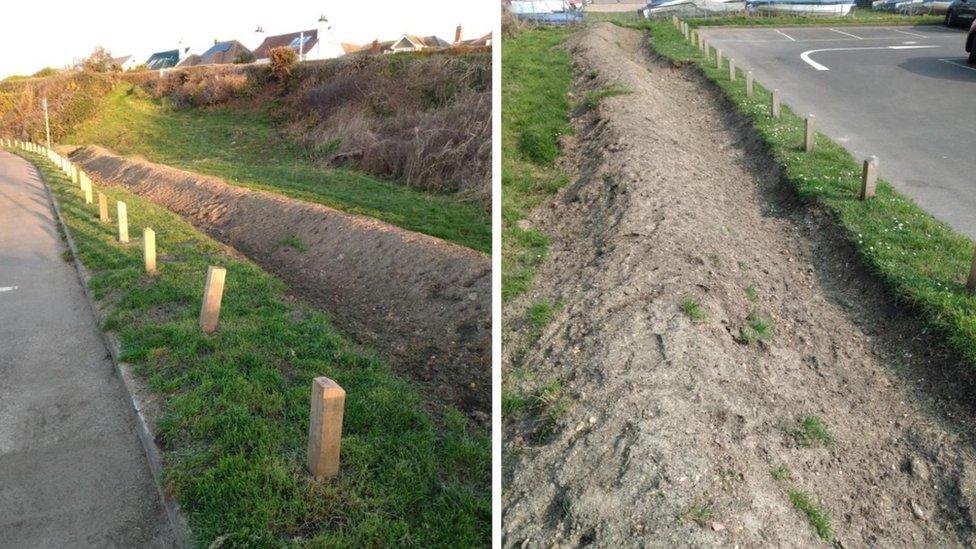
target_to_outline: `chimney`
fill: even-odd
[[[371,54],[375,55],[379,55],[380,53],[380,45],[378,39],[374,39],[371,46]]]
[[[463,34],[463,30],[461,25],[458,25],[456,28],[455,38],[454,43],[457,44],[461,42]]]

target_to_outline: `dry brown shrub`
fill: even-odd
[[[48,99],[52,140],[56,141],[71,132],[76,125],[94,116],[102,98],[110,92],[116,81],[115,77],[109,74],[73,71],[45,78],[31,79],[5,84],[0,88],[0,93],[7,94],[7,98],[0,107],[0,128],[4,128],[4,134],[23,139],[29,139],[40,142],[46,138],[42,103],[43,96]]]
[[[274,77],[280,81],[284,81],[287,77],[291,75],[298,61],[298,56],[296,51],[291,48],[286,46],[272,48],[269,53],[271,72]]]

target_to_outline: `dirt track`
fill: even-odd
[[[746,124],[692,68],[673,68],[647,54],[642,33],[599,23],[571,38],[581,91],[616,83],[632,93],[606,99],[596,111],[577,118],[578,142],[570,146],[567,163],[575,182],[538,210],[531,222],[553,236],[553,246],[531,292],[505,309],[504,373],[511,391],[530,395],[558,380],[567,403],[550,434],[540,413],[523,413],[505,419],[504,546],[524,546],[813,546],[825,543],[789,500],[789,490],[804,490],[830,515],[833,542],[839,547],[968,546],[974,543],[973,516],[976,512],[976,461],[973,457],[975,393],[970,366],[959,362],[890,300],[819,211],[795,200]],[[529,343],[529,327],[520,327],[528,304],[543,297],[562,306],[537,343]],[[797,433],[801,418],[819,416],[833,442],[804,441]],[[744,344],[740,335],[750,314],[770,321],[770,339]],[[700,301],[706,318],[693,323],[678,305],[688,295]]]
[[[100,183],[120,185],[175,212],[212,237],[236,249],[267,270],[281,277],[297,295],[325,307],[348,332],[391,353],[393,369],[421,383],[425,396],[436,402],[454,405],[487,424],[490,412],[490,336],[491,268],[489,259],[480,253],[421,234],[408,231],[366,217],[347,214],[328,207],[229,185],[221,180],[139,160],[122,158],[96,146],[73,151],[70,156]]]

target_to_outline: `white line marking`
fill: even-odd
[[[939,61],[947,63],[954,65],[971,70],[976,71],[976,67],[971,66],[967,63],[949,59],[938,59]]]
[[[7,287],[0,287],[0,293],[5,292],[6,292],[18,289],[18,286],[9,286]]]
[[[840,34],[852,37],[859,40],[863,40],[863,38],[850,33],[831,28],[827,30],[830,30],[836,32]]]
[[[913,33],[896,29],[889,29],[895,32],[921,38],[925,38],[925,36],[921,34]]]
[[[796,41],[794,38],[788,35],[777,29],[774,29],[775,32],[787,38],[791,41]]]
[[[916,41],[906,41],[902,43],[908,45],[918,44],[917,43]]]
[[[810,57],[811,54],[820,52],[837,51],[872,50],[880,50],[889,49],[893,50],[912,49],[936,48],[941,46],[935,45],[908,45],[904,46],[887,46],[865,47],[835,48],[816,49],[803,52],[800,56],[801,59],[818,71],[829,71],[828,67],[814,61]]]

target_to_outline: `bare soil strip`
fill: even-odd
[[[595,111],[577,119],[579,139],[568,155],[577,180],[534,214],[533,223],[554,236],[549,258],[540,270],[534,289],[506,308],[505,376],[521,394],[538,394],[541,387],[560,385],[560,407],[550,406],[547,415],[521,413],[505,418],[504,545],[691,546],[810,546],[823,543],[809,517],[791,503],[791,492],[801,491],[830,517],[830,538],[838,547],[968,546],[974,543],[973,514],[976,510],[976,461],[973,456],[975,397],[971,371],[887,296],[819,211],[796,201],[749,127],[693,68],[673,68],[649,55],[638,32],[601,23],[578,33],[571,41],[582,89],[618,85],[632,93],[606,99]],[[528,305],[541,298],[562,304],[537,343],[530,340],[531,327],[520,324]],[[701,318],[686,313],[699,303]]]
[[[394,369],[420,383],[428,397],[437,403],[453,405],[486,423],[490,412],[490,336],[491,266],[486,255],[429,236],[400,229],[380,221],[273,194],[242,189],[215,178],[134,159],[122,158],[96,146],[75,150],[70,156],[100,183],[120,185],[179,214],[212,237],[236,249],[289,284],[294,293],[324,307],[354,336],[390,351]],[[166,235],[157,235],[162,247]]]

